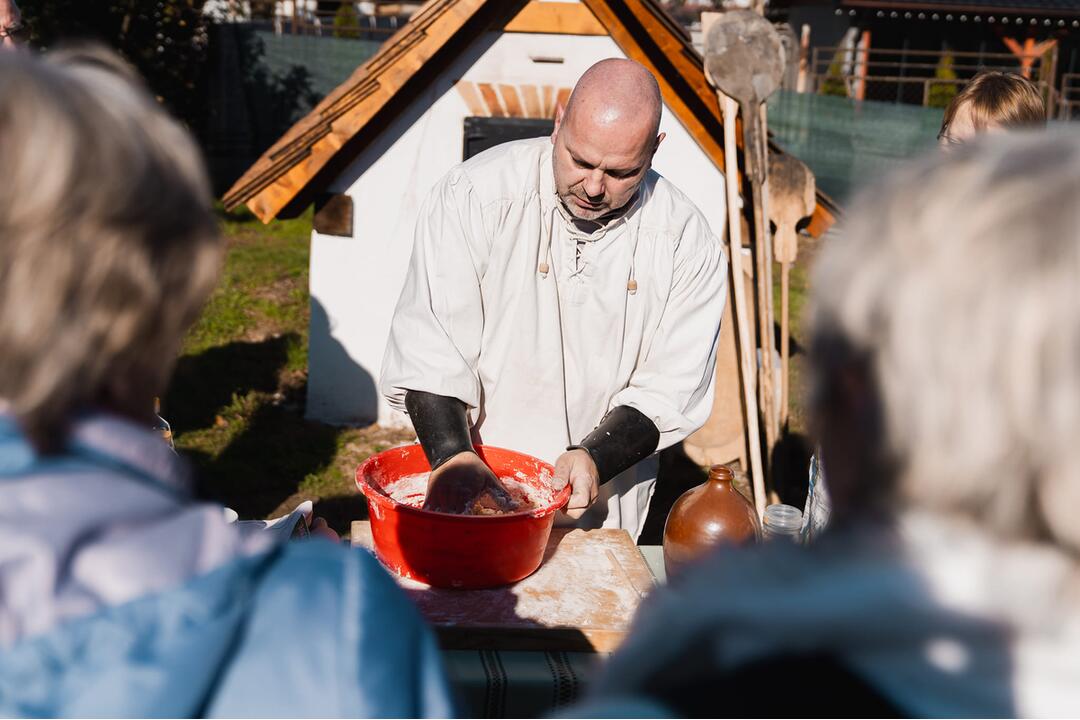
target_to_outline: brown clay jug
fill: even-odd
[[[714,546],[721,543],[736,544],[750,543],[760,539],[761,530],[759,521],[753,505],[733,486],[734,474],[726,465],[715,465],[710,468],[708,481],[687,491],[677,499],[666,521],[663,539],[663,549],[666,572],[670,575],[676,574],[682,567]]]

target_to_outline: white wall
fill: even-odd
[[[418,207],[437,180],[462,159],[463,121],[471,113],[453,85],[457,78],[475,82],[572,86],[587,68],[604,57],[626,57],[610,37],[490,33],[447,69],[419,100],[333,183],[331,192],[347,192],[354,201],[354,237],[346,238],[312,234],[311,281],[312,311],[309,364],[308,417],[332,423],[377,422],[404,426],[408,419],[392,411],[377,393],[377,383],[390,323],[407,268]],[[677,119],[666,107],[660,128],[667,134],[653,165],[697,204],[717,233],[724,229],[723,177]],[[564,57],[562,64],[532,62],[529,56]]]

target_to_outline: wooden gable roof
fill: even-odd
[[[683,29],[669,17],[656,0],[582,0],[582,4],[544,3],[527,0],[430,0],[382,48],[295,125],[254,163],[222,198],[228,210],[246,204],[261,221],[297,214],[427,87],[453,59],[484,32],[493,28],[516,32],[545,32],[610,36],[627,56],[641,63],[656,75],[665,102],[717,167],[723,169],[722,118],[716,95],[705,78],[703,63]],[[821,192],[810,230],[814,235],[825,231],[836,219],[836,205]]]

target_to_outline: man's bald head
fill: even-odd
[[[609,59],[598,62],[586,71],[578,81],[565,108],[557,108],[555,121],[553,167],[557,192],[571,213],[584,220],[596,220],[624,207],[633,197],[650,166],[652,158],[664,134],[658,134],[662,108],[662,101],[658,84],[650,72],[638,63],[625,59]]]
[[[662,102],[659,86],[654,76],[643,66],[633,60],[612,58],[600,61],[588,69],[577,82],[565,109],[563,119],[564,123],[573,121],[598,127],[617,126],[623,132],[631,132],[639,127],[650,137],[654,137],[659,130]]]

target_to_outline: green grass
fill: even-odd
[[[187,337],[163,411],[174,427],[177,449],[197,466],[200,496],[224,502],[246,518],[274,517],[289,510],[302,500],[316,500],[317,510],[340,532],[346,531],[349,521],[365,515],[365,507],[352,482],[355,468],[366,456],[411,438],[407,433],[379,428],[337,428],[303,419],[306,390],[309,304],[308,273],[311,211],[296,219],[261,224],[247,211],[231,214],[220,211],[221,227],[229,248],[219,284]]]
[[[813,258],[814,248],[811,241],[800,237],[800,246],[804,246],[800,256],[790,270],[789,283],[790,361],[790,410],[788,428],[791,433],[805,435],[807,428],[807,420],[805,416],[806,372],[806,359],[805,352],[807,337],[805,325],[807,306],[809,295],[809,265]],[[781,274],[780,265],[775,265],[773,276],[773,300],[777,326],[779,328],[781,313]]]

